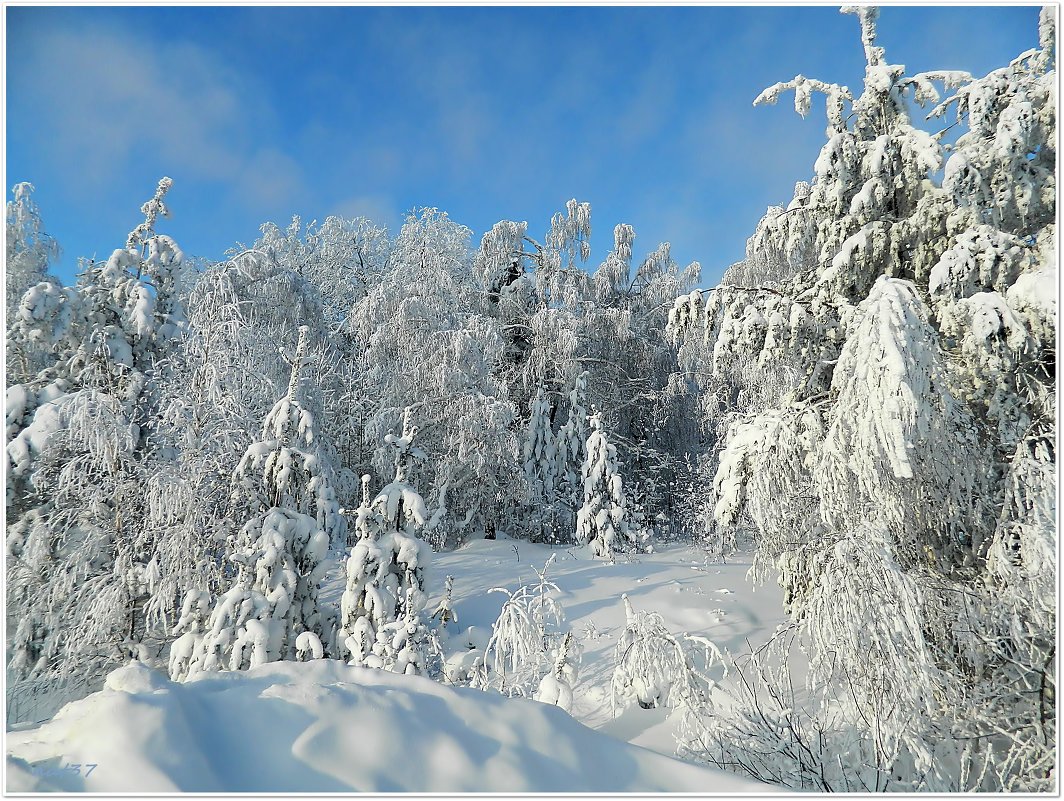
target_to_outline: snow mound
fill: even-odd
[[[491,792],[673,792],[724,793],[772,791],[768,786],[663,756],[588,729],[554,706],[461,688],[449,688],[424,678],[350,666],[334,659],[304,663],[278,662],[246,671],[203,673],[186,683],[175,683],[137,664],[111,673],[106,689],[65,706],[53,720],[33,729],[7,733],[7,792],[55,790],[114,793],[231,792]]]

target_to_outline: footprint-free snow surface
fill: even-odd
[[[555,549],[501,539],[475,542],[435,557],[430,582],[430,607],[441,595],[446,575],[454,576],[455,640],[471,626],[488,633],[504,599],[492,587],[514,588],[535,580],[534,569],[554,556],[548,575],[559,587],[558,599],[583,653],[571,716],[551,705],[328,661],[272,663],[250,671],[203,674],[184,684],[170,682],[164,674],[135,663],[111,673],[104,690],[65,706],[50,722],[7,733],[7,791],[172,792],[560,792],[683,792],[705,794],[765,793],[773,787],[673,758],[678,715],[667,709],[626,708],[615,717],[608,694],[615,647],[625,621],[621,594],[626,592],[636,608],[659,612],[670,630],[708,637],[733,652],[766,639],[782,618],[778,587],[754,586],[746,579],[749,560],[707,561],[695,546],[672,546],[612,564],[590,558],[586,549]],[[323,588],[322,601],[337,602],[343,586],[342,566],[336,561]]]
[[[706,768],[680,762],[588,729],[554,706],[467,689],[447,687],[426,679],[349,666],[333,659],[307,663],[275,663],[245,672],[209,674],[186,684],[177,684],[137,663],[110,673],[106,689],[66,706],[53,720],[33,730],[8,734],[7,791],[196,792],[698,792],[703,793],[763,790],[764,786]]]

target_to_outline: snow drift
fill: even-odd
[[[584,727],[556,707],[468,689],[447,687],[423,678],[351,666],[333,659],[304,663],[278,662],[245,671],[205,673],[182,685],[136,662],[109,674],[106,689],[64,707],[53,720],[32,729],[7,733],[7,791],[172,792],[696,792],[705,793],[766,792],[767,786],[667,757],[611,738]]]

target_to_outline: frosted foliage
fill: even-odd
[[[521,257],[528,224],[503,221],[495,224],[491,230],[484,235],[474,261],[474,269],[480,281],[486,286],[497,292],[514,281],[522,274]]]
[[[942,255],[940,260],[931,271],[929,289],[932,295],[943,295],[955,298],[961,298],[986,290],[1005,291],[1033,260],[1030,251],[1021,240],[987,225],[979,225],[959,235],[954,245]]]
[[[5,220],[5,266],[6,318],[9,332],[19,316],[25,293],[31,288],[48,280],[47,271],[49,262],[58,256],[59,248],[53,239],[44,231],[40,211],[32,199],[34,188],[30,183],[18,183],[12,189],[12,199],[7,202]],[[9,335],[7,347],[7,363],[8,381],[24,381],[31,378],[48,363],[47,348],[48,343],[38,330],[36,339],[20,342]],[[31,301],[31,309],[36,309],[44,316],[37,303]],[[57,284],[47,283],[53,291],[58,290]]]
[[[893,560],[891,548],[885,543],[887,531],[865,525],[835,545],[833,555],[827,560],[809,605],[810,635],[818,647],[811,669],[825,681],[837,670],[847,677],[855,693],[853,715],[876,720],[880,736],[881,762],[888,764],[896,760],[902,744],[910,751],[918,774],[931,768],[932,755],[926,744],[926,720],[913,714],[925,706],[928,698],[941,697],[946,678],[937,668],[935,656],[923,633],[929,605],[916,577],[907,573]],[[893,700],[888,708],[882,704],[884,697]],[[874,661],[861,655],[876,653]]]
[[[311,361],[306,355],[310,328],[302,326],[300,332],[296,353],[291,360],[291,370],[287,394],[276,402],[263,421],[260,439],[248,446],[235,471],[234,499],[247,498],[246,504],[253,512],[263,508],[282,507],[313,516],[331,543],[344,542],[346,524],[339,512],[339,505],[329,480],[328,457],[322,450],[317,422],[312,412],[304,405],[301,389],[301,372]]]
[[[832,384],[838,396],[831,413],[816,473],[826,524],[843,530],[861,521],[851,515],[870,503],[892,534],[907,565],[948,553],[947,564],[959,553],[979,550],[980,542],[970,540],[973,498],[981,487],[981,477],[962,467],[979,461],[979,453],[971,435],[972,424],[948,390],[944,366],[924,307],[910,283],[883,277],[859,308],[855,328],[841,353]],[[934,549],[925,554],[917,553],[920,540]]]
[[[591,209],[590,204],[572,199],[567,202],[565,215],[559,212],[552,217],[550,231],[546,239],[546,244],[557,253],[557,268],[572,268],[577,260],[586,261],[590,254],[590,244],[588,239],[591,235]]]
[[[552,668],[541,680],[533,700],[557,706],[567,712],[571,712],[573,703],[573,688],[576,683],[578,671],[578,648],[571,631],[566,633],[557,651]]]
[[[52,278],[32,284],[22,295],[8,333],[24,368],[45,367],[19,375],[25,382],[8,388],[7,428],[9,557],[8,598],[24,616],[14,649],[12,680],[34,678],[38,689],[58,682],[74,692],[85,692],[105,668],[131,656],[151,660],[166,638],[161,612],[173,587],[169,548],[156,546],[157,529],[146,520],[149,504],[146,486],[166,459],[154,449],[162,366],[174,355],[185,320],[177,290],[183,273],[183,255],[172,239],[154,231],[154,217],[146,213],[146,222],[135,229],[131,248],[116,251],[107,262],[90,264],[73,287],[62,287]],[[49,250],[23,186],[9,215],[9,247],[40,248],[41,266]],[[71,620],[85,621],[84,625],[69,626]]]
[[[537,582],[520,586],[514,593],[502,588],[492,588],[490,592],[500,592],[507,596],[484,649],[484,657],[473,679],[473,686],[491,689],[510,696],[538,695],[540,690],[555,703],[566,695],[564,681],[572,688],[578,655],[570,637],[568,645],[560,632],[564,622],[564,611],[556,598],[560,588],[546,575],[555,558],[553,554],[541,570],[536,570]]]
[[[414,443],[418,429],[410,425],[408,417],[401,436],[389,435],[389,443],[396,455],[396,478],[371,499],[369,475],[362,476],[362,502],[355,512],[354,532],[358,537],[345,564],[346,586],[340,601],[340,626],[337,635],[338,651],[349,654],[351,664],[421,673],[425,672],[429,637],[422,615],[427,601],[425,590],[432,549],[416,535],[439,518],[430,514],[420,494],[400,478],[409,474],[410,460],[420,451]]]
[[[523,449],[524,470],[531,498],[535,500],[548,502],[552,500],[555,492],[557,461],[557,448],[551,426],[551,410],[542,387],[539,387],[532,407]]]
[[[519,431],[513,428],[517,410],[499,370],[508,342],[502,322],[492,315],[512,310],[506,291],[500,299],[474,278],[468,230],[430,209],[405,224],[390,258],[391,270],[351,312],[347,324],[362,350],[356,354],[360,381],[373,388],[374,401],[359,397],[364,423],[359,439],[370,447],[362,469],[371,468],[381,477],[391,477],[395,455],[384,439],[396,426],[404,408],[415,407],[422,430],[418,445],[429,458],[413,468],[425,497],[448,512],[435,536],[448,545],[498,521],[497,496],[512,502],[524,494],[519,459]]]
[[[273,508],[261,517],[250,520],[241,532],[242,544],[231,557],[238,571],[234,585],[217,598],[205,623],[203,619],[205,597],[202,591],[192,591],[186,596],[182,614],[173,633],[182,635],[170,653],[171,677],[177,680],[189,677],[200,671],[249,669],[265,663],[295,657],[299,635],[309,631],[320,640],[324,633],[324,624],[317,597],[318,587],[325,570],[324,559],[328,546],[327,539],[313,518],[287,509]]]
[[[586,459],[587,421],[587,388],[588,372],[584,371],[577,376],[573,388],[568,396],[569,410],[566,422],[559,431],[556,438],[556,454],[557,462],[556,473],[565,493],[574,501],[582,499],[581,482],[581,469]]]
[[[845,8],[859,18],[866,63],[863,91],[852,100],[799,78],[765,91],[762,103],[794,89],[798,111],[807,112],[809,91],[828,92],[829,130],[808,195],[808,218],[815,231],[816,260],[797,272],[788,250],[792,219],[807,214],[806,205],[770,209],[722,287],[676,298],[668,325],[686,370],[713,372],[698,382],[713,394],[706,413],[721,434],[712,499],[715,523],[731,533],[752,527],[758,540],[754,577],[779,577],[793,625],[778,643],[752,656],[723,699],[692,716],[686,752],[788,787],[825,790],[1035,791],[1053,786],[1055,676],[1052,670],[1055,596],[1055,509],[1048,483],[1053,463],[1056,315],[1054,52],[1051,47],[1052,14],[1043,13],[1039,46],[982,79],[947,70],[907,77],[876,43],[875,9]],[[955,106],[962,129],[944,164],[940,140],[911,126],[908,99],[940,117]],[[783,391],[745,378],[750,365],[795,367],[800,381]],[[803,650],[812,666],[806,686],[796,690],[785,673],[791,647]]]
[[[641,610],[636,613],[626,593],[622,598],[626,614],[626,626],[619,638],[615,650],[616,666],[611,678],[611,702],[614,713],[635,701],[641,708],[696,706],[704,703],[709,681],[695,669],[686,645],[667,630],[660,614]]]
[[[590,544],[595,557],[612,559],[614,551],[628,549],[636,542],[636,532],[630,525],[623,485],[617,461],[616,448],[608,442],[600,413],[594,413],[590,419],[592,429],[586,444],[587,455],[582,470],[583,489],[583,504],[577,513],[576,533],[579,540]]]

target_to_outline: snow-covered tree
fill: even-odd
[[[545,676],[561,671],[563,681],[573,668],[576,655],[572,647],[564,646],[561,631],[564,621],[564,611],[556,598],[559,588],[547,575],[554,560],[553,554],[541,570],[535,570],[538,581],[521,586],[513,593],[503,588],[492,588],[489,592],[501,592],[507,596],[484,649],[483,659],[473,680],[473,686],[492,689],[511,696],[529,696],[537,693]],[[544,693],[553,688],[548,680]],[[559,686],[552,686],[561,694],[565,691]]]
[[[234,540],[228,559],[238,567],[235,584],[218,599],[200,637],[199,617],[184,615],[173,632],[186,638],[174,644],[180,656],[171,656],[171,670],[190,675],[198,670],[243,669],[266,662],[294,658],[298,637],[308,631],[320,642],[333,640],[332,619],[322,608],[317,594],[325,569],[324,560],[331,540],[345,536],[344,524],[331,489],[321,475],[315,418],[301,403],[300,381],[307,361],[308,328],[302,327],[292,364],[288,390],[264,419],[261,437],[248,448],[236,470],[233,509],[244,510],[251,516]],[[193,598],[201,599],[201,590],[192,590]]]
[[[9,332],[7,342],[7,384],[22,384],[33,378],[47,363],[47,351],[44,342],[24,339],[20,341],[10,335],[11,326],[17,320],[24,295],[32,287],[42,283],[51,283],[53,294],[61,291],[58,282],[48,276],[48,264],[60,254],[58,244],[44,230],[39,208],[32,199],[33,185],[22,182],[12,188],[13,197],[6,205],[5,230],[5,266],[6,318]]]
[[[579,540],[590,545],[595,556],[612,559],[615,550],[626,550],[637,542],[637,533],[630,525],[623,485],[616,454],[616,448],[608,442],[601,414],[596,411],[590,418],[591,432],[586,443],[586,456],[582,470],[584,501],[577,513],[576,533]]]
[[[578,658],[577,647],[571,631],[565,634],[557,650],[551,670],[542,677],[533,700],[561,707],[565,712],[571,712],[573,703],[573,692],[578,672]]]
[[[339,505],[329,481],[327,458],[321,451],[321,438],[315,416],[303,401],[302,383],[303,369],[314,361],[307,355],[310,327],[301,326],[295,355],[291,361],[291,372],[287,392],[266,415],[259,440],[248,447],[236,470],[236,494],[250,510],[281,507],[313,516],[330,543],[341,543],[346,541],[346,524],[339,512]]]
[[[515,507],[525,493],[517,455],[519,431],[515,429],[516,409],[498,372],[506,341],[471,268],[470,232],[434,210],[409,217],[397,238],[389,259],[390,270],[353,309],[348,321],[351,336],[359,344],[358,367],[367,390],[364,437],[371,446],[371,457],[365,468],[386,479],[390,474],[392,455],[384,436],[398,425],[405,408],[417,411],[421,431],[418,444],[430,458],[420,463],[409,478],[415,480],[435,507],[449,510],[434,534],[436,545],[451,544],[501,522],[503,509]]]
[[[660,614],[644,611],[635,611],[628,597],[625,593],[622,597],[626,615],[626,626],[617,643],[615,650],[616,665],[611,678],[611,703],[615,714],[634,700],[642,708],[689,706],[702,704],[711,682],[695,667],[685,635],[678,638],[668,631]],[[698,640],[708,647],[713,648],[708,641]]]
[[[574,511],[582,500],[581,481],[581,469],[586,460],[587,424],[587,387],[588,371],[583,371],[575,379],[572,390],[568,394],[569,411],[566,422],[558,432],[555,440],[557,464],[555,474],[559,483],[559,494],[571,504]]]
[[[354,531],[358,539],[352,547],[346,565],[346,588],[341,598],[340,627],[337,636],[337,650],[350,654],[350,663],[406,672],[424,672],[430,642],[424,619],[426,578],[432,551],[417,535],[438,522],[438,515],[430,516],[422,497],[408,481],[414,459],[425,459],[425,454],[415,443],[418,428],[410,424],[409,410],[404,416],[404,426],[400,436],[387,435],[387,443],[394,453],[396,477],[373,498],[369,493],[370,475],[362,476],[363,499],[355,514]]]
[[[1042,16],[1041,46],[979,82],[962,73],[939,72],[907,77],[876,44],[876,9],[846,9],[859,17],[867,64],[863,93],[851,102],[845,89],[798,78],[765,91],[763,101],[792,88],[804,114],[812,89],[828,94],[829,137],[808,196],[815,209],[817,263],[769,286],[722,285],[708,295],[679,297],[669,321],[675,332],[702,323],[713,371],[728,371],[754,357],[759,365],[792,364],[803,378],[788,391],[759,399],[753,412],[733,416],[715,477],[715,521],[727,527],[748,519],[759,533],[758,573],[779,575],[795,625],[791,634],[810,659],[808,697],[801,710],[774,708],[745,693],[698,736],[704,757],[765,771],[760,775],[798,787],[959,791],[1045,788],[1056,721],[1044,701],[1055,689],[1047,643],[1056,618],[1030,601],[1031,583],[1055,580],[1055,569],[1043,559],[1054,512],[1040,500],[1052,455],[1043,445],[1056,435],[1047,400],[1055,392],[1054,361],[1045,344],[1055,341],[1055,300],[1047,289],[1055,280],[1055,231],[1040,203],[1053,204],[1050,174],[1055,155],[1040,139],[1056,125],[1046,86],[1054,71],[1052,15]],[[935,82],[960,92],[938,107],[964,107],[970,129],[955,144],[940,188],[934,179],[942,161],[939,141],[911,125],[903,93],[922,104],[940,102]],[[774,222],[759,233],[758,242],[786,262],[788,230]],[[862,755],[864,768],[840,771],[826,764],[824,746]],[[774,704],[788,692],[763,660],[756,667]],[[981,184],[980,170],[995,173],[1007,163],[1016,175]],[[762,720],[766,731],[751,736],[742,720]],[[728,743],[715,757],[710,743]],[[1016,725],[1002,732],[1002,718]]]
[[[146,218],[106,262],[89,264],[74,287],[60,287],[53,280],[34,284],[24,295],[9,334],[17,342],[48,346],[51,364],[26,383],[8,390],[8,601],[25,619],[11,656],[16,678],[30,676],[75,683],[99,678],[103,668],[133,654],[150,658],[145,642],[161,634],[149,629],[146,612],[161,589],[154,531],[141,525],[146,513],[144,487],[154,465],[167,457],[155,449],[159,378],[185,321],[176,287],[183,269],[183,255],[172,239],[153,230],[171,182],[163,178],[153,198],[142,206]]]

